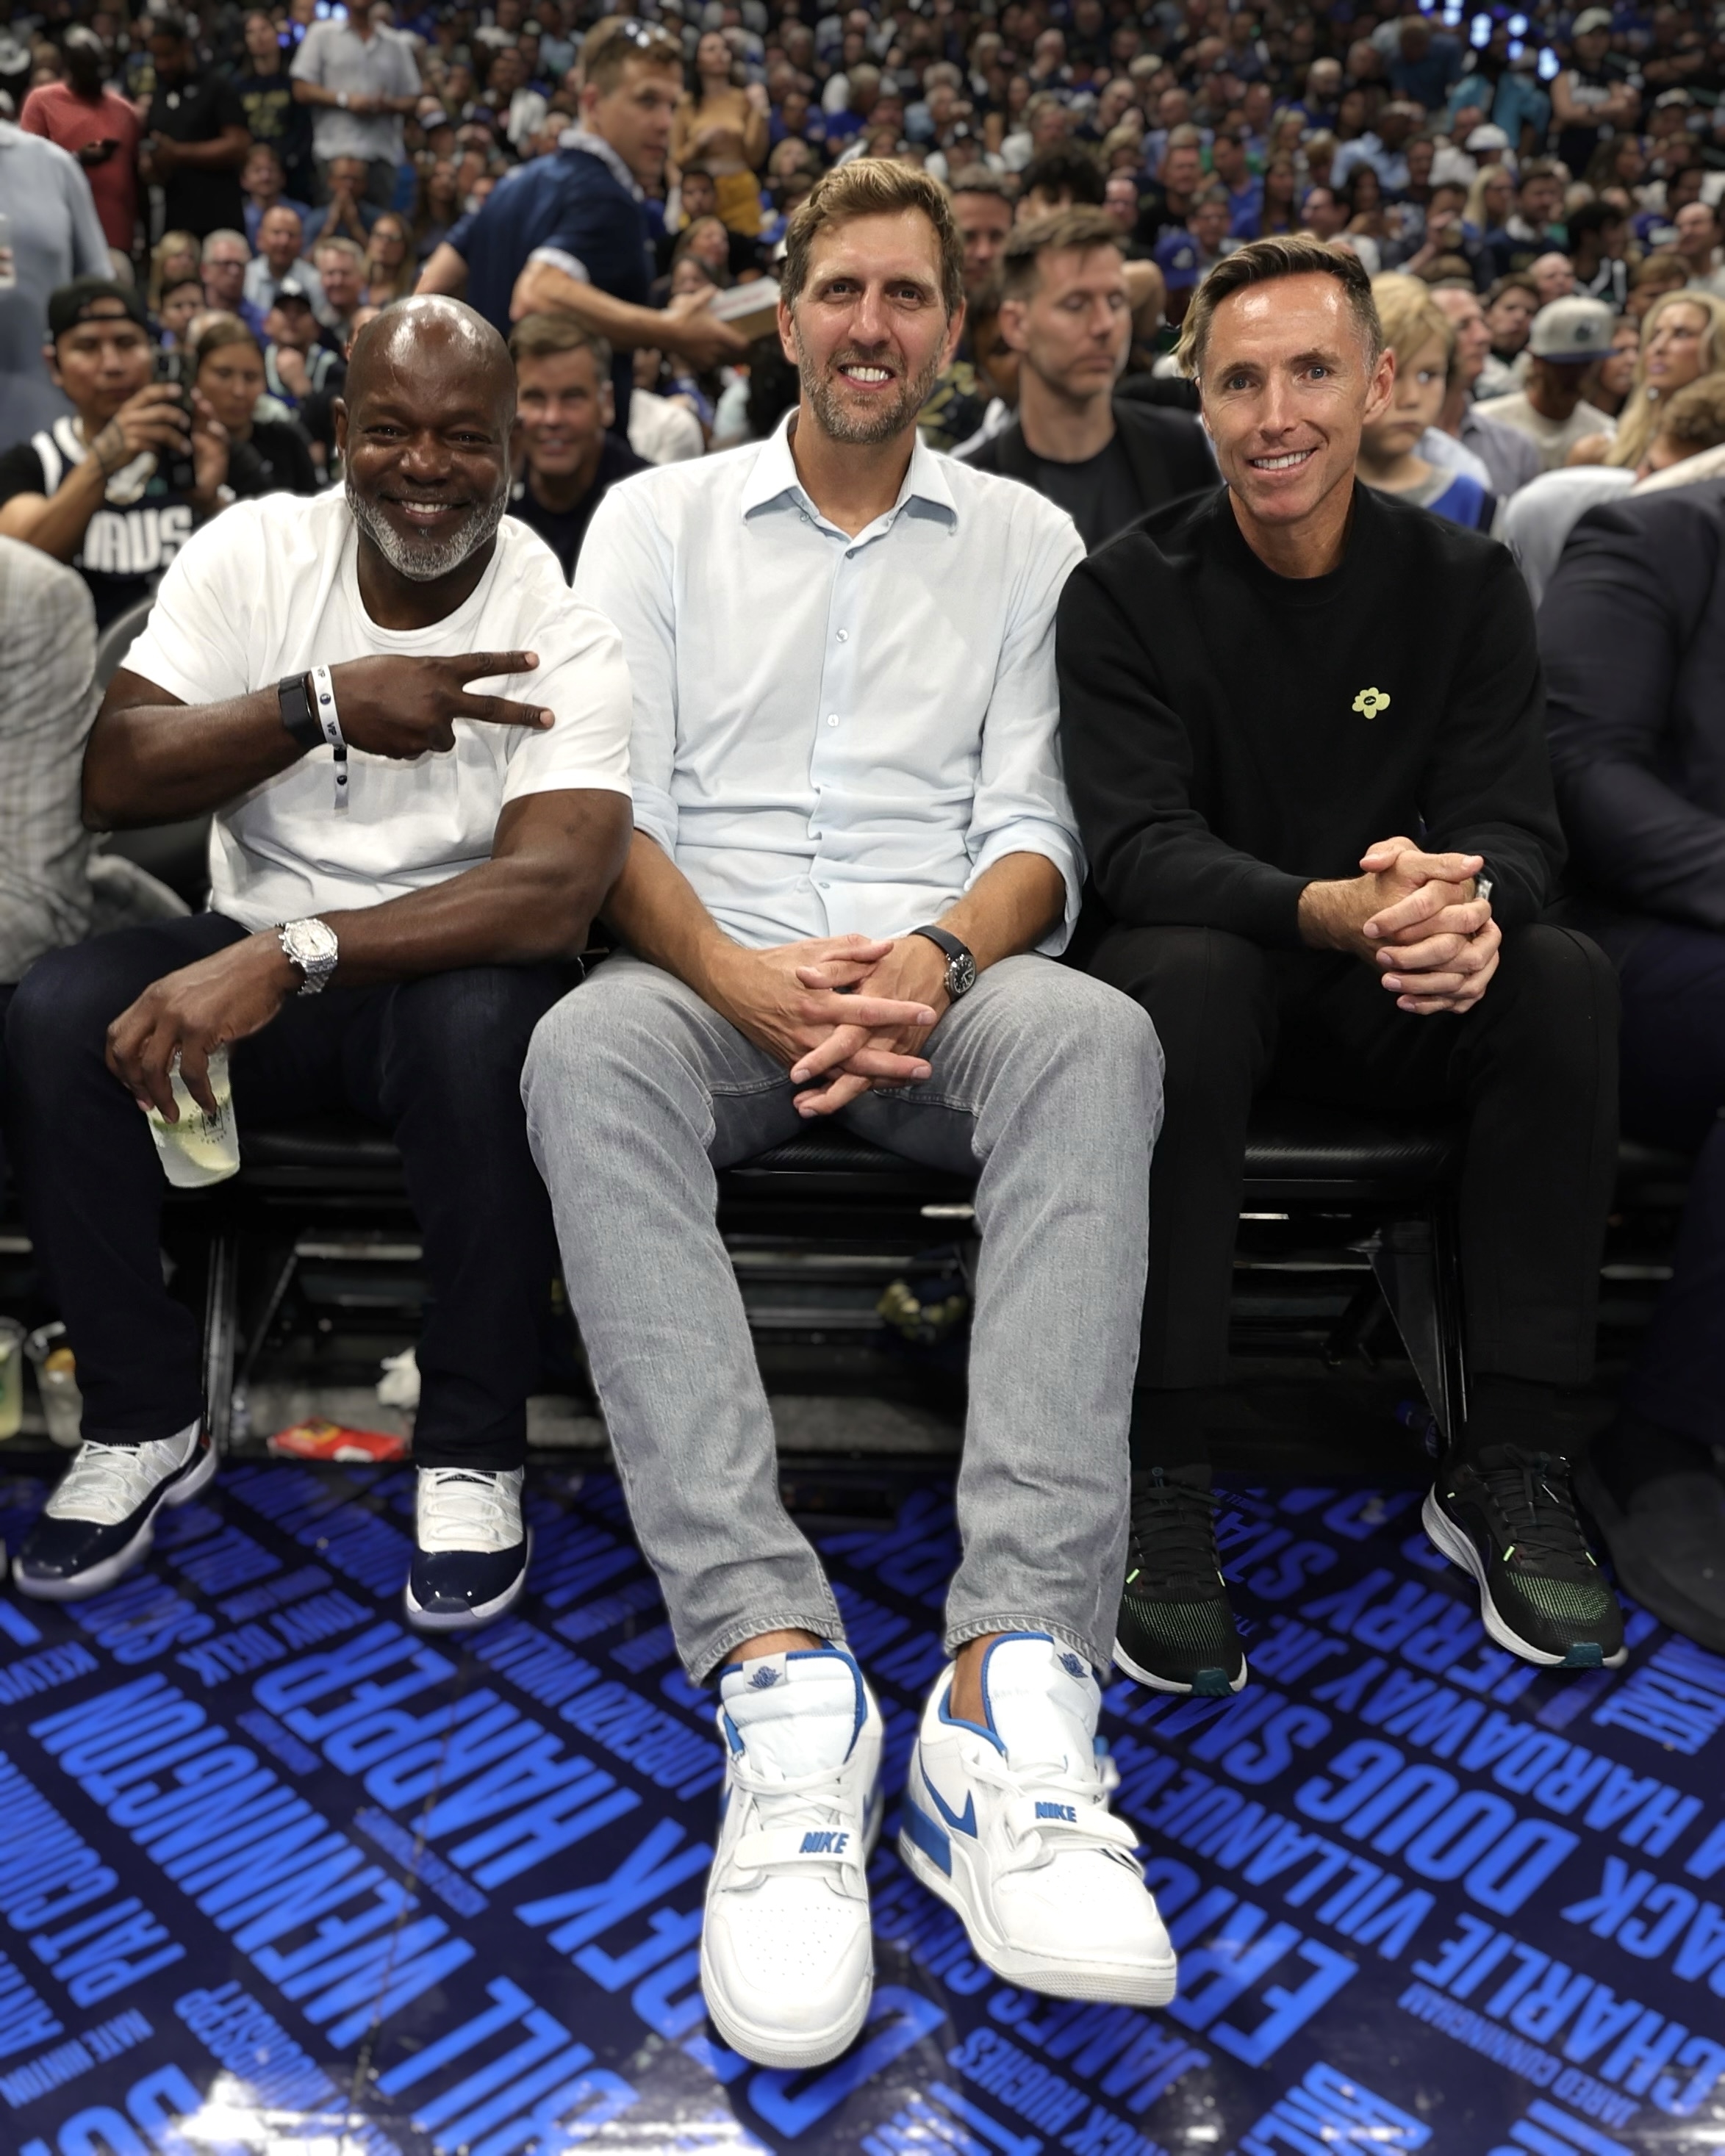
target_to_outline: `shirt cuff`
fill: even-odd
[[[577,281],[588,283],[593,281],[586,265],[576,256],[564,249],[551,246],[542,246],[532,250],[528,258],[529,264],[542,264],[557,269]]]
[[[675,860],[678,828],[677,806],[667,792],[636,782],[632,788],[634,827],[655,842],[670,860]]]
[[[1062,918],[1036,946],[1038,952],[1056,957],[1065,950],[1076,926],[1082,900],[1086,869],[1084,856],[1075,836],[1055,823],[1019,820],[992,832],[974,862],[967,886],[967,891],[997,862],[1014,854],[1035,854],[1050,861],[1063,878],[1065,895]]]

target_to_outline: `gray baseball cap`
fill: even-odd
[[[1608,308],[1596,299],[1573,295],[1551,302],[1534,316],[1527,348],[1533,357],[1558,363],[1586,364],[1610,353],[1614,317]]]

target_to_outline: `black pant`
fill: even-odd
[[[1623,1117],[1625,1132],[1643,1142],[1697,1152],[1671,1279],[1662,1295],[1622,1394],[1625,1403],[1651,1420],[1711,1446],[1725,1430],[1725,934],[1659,923],[1626,942],[1620,965],[1624,1012],[1622,1051]]]
[[[557,1264],[549,1202],[528,1150],[518,1082],[535,1024],[569,987],[562,968],[486,967],[445,973],[397,985],[291,998],[272,1024],[230,1055],[237,1118],[280,1124],[344,1106],[392,1132],[401,1150],[433,1291],[418,1353],[423,1386],[413,1447],[418,1464],[510,1469],[524,1462],[526,1404],[539,1368],[538,1317]],[[33,1243],[77,1353],[85,1436],[116,1445],[162,1439],[203,1412],[199,1325],[164,1288],[158,1247],[165,1180],[143,1114],[103,1060],[107,1026],[155,981],[245,937],[239,923],[210,913],[115,932],[42,958],[12,999],[5,1039],[12,1155]]]
[[[1404,1014],[1365,964],[1337,953],[1271,952],[1224,932],[1186,927],[1112,930],[1098,947],[1091,970],[1140,1001],[1153,1020],[1164,1050],[1166,1119],[1152,1165],[1150,1260],[1137,1384],[1149,1390],[1211,1387],[1225,1383],[1231,1276],[1249,1112],[1259,1092],[1384,1111],[1462,1107],[1470,1117],[1459,1201],[1469,1364],[1474,1373],[1574,1386],[1591,1376],[1600,1250],[1615,1168],[1617,995],[1612,967],[1592,942],[1566,930],[1537,925],[1506,937],[1500,969],[1478,1007],[1461,1019]]]

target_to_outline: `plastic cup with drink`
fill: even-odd
[[[239,1165],[239,1151],[227,1051],[220,1049],[208,1056],[208,1087],[218,1106],[213,1116],[198,1105],[183,1081],[177,1053],[170,1074],[173,1098],[179,1114],[177,1122],[170,1123],[155,1106],[145,1112],[167,1181],[176,1188],[193,1188],[208,1186],[236,1174]]]
[[[25,1328],[10,1318],[0,1317],[0,1440],[15,1437],[21,1428],[23,1413],[23,1368]]]

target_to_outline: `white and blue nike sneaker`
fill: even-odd
[[[881,1802],[878,1784],[884,1723],[854,1658],[839,1648],[824,1647],[754,1658],[722,1671],[718,1727],[726,1750],[727,1777],[718,1844],[710,1871],[701,1954],[701,1980],[709,2016],[730,2048],[762,2066],[791,2070],[819,2066],[839,2056],[862,2029],[871,2001],[873,1964],[865,1865],[879,1833]]]
[[[1087,1662],[1043,1633],[1004,1634],[986,1649],[982,1675],[985,1725],[955,1719],[950,1712],[951,1668],[935,1684],[911,1759],[898,1849],[909,1871],[962,1917],[977,1956],[1007,1982],[1054,1996],[1152,2007],[1165,2005],[1176,1993],[1177,1958],[1134,1854],[1137,1835],[1106,1809],[1118,1773],[1096,1749],[1101,1690]]]

